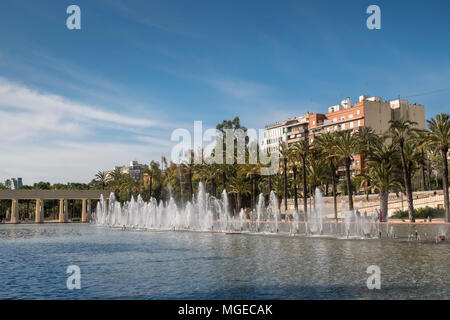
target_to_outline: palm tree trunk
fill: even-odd
[[[304,217],[305,223],[307,220],[307,190],[306,171],[306,157],[302,157],[302,162],[303,180],[303,203]]]
[[[353,203],[351,179],[350,168],[351,161],[350,158],[346,158],[345,161],[346,174],[347,188],[348,197],[349,205],[349,210],[353,211],[354,208]]]
[[[238,215],[241,209],[241,194],[239,193],[237,193],[237,211]]]
[[[406,162],[403,145],[403,143],[400,143],[400,147],[401,157],[403,169],[403,174],[406,192],[408,204],[408,209],[409,219],[411,222],[415,222],[414,215],[414,211],[412,194],[411,179],[408,168]]]
[[[294,192],[294,207],[296,212],[298,212],[298,203],[297,180],[296,182],[297,174],[297,169],[295,165],[293,168]]]
[[[334,210],[334,214],[336,222],[338,222],[337,209],[337,194],[336,189],[337,189],[336,185],[335,172],[336,170],[333,163],[332,162],[330,163],[331,173],[332,185]]]
[[[251,207],[252,213],[255,207],[256,189],[255,179],[255,176],[256,175],[252,174],[251,179],[252,186],[251,199]]]
[[[428,190],[431,191],[432,189],[432,184],[431,179],[432,181],[431,172],[432,172],[431,167],[430,161],[428,159],[427,163],[427,167],[428,181]]]
[[[192,175],[192,168],[189,168],[188,175],[189,183],[189,187],[190,201],[192,201],[193,197],[193,192]]]
[[[272,191],[272,179],[270,174],[268,177],[269,182],[268,180],[269,186],[269,194],[270,196],[270,192]]]
[[[422,149],[421,154],[421,172],[422,178],[421,187],[424,192],[426,187],[425,169],[425,165],[424,152]]]
[[[211,184],[212,192],[212,196],[215,197],[216,197],[216,187],[215,178],[212,178]]]
[[[151,175],[150,178],[149,190],[150,188],[149,193],[149,200],[151,199],[152,195],[152,181],[153,179]]]
[[[223,189],[226,190],[226,174],[224,169],[222,172],[222,177]]]
[[[446,221],[450,223],[450,204],[449,200],[448,181],[448,167],[447,154],[448,150],[441,150],[442,157],[444,170],[444,174],[442,178],[443,186],[444,199],[445,213]]]
[[[287,211],[287,157],[285,156],[283,160],[284,162],[284,207],[286,213]]]
[[[383,221],[387,221],[388,207],[388,192],[386,191],[384,191],[380,193],[380,207],[382,212],[383,220]]]

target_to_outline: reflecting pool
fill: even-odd
[[[0,225],[0,299],[448,299],[450,292],[450,246],[448,241],[440,243],[387,239],[354,240],[278,235],[221,234],[212,232],[148,231],[127,230],[79,224],[45,224],[41,225]],[[78,265],[81,270],[81,290],[68,290],[66,284],[69,275],[65,271],[69,265]],[[368,290],[366,283],[368,276],[366,269],[372,265],[380,266],[381,273],[381,290]]]

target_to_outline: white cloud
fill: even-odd
[[[149,127],[156,124],[149,120],[131,117],[108,111],[103,110],[99,108],[81,104],[69,100],[57,95],[42,93],[17,84],[12,83],[0,77],[0,106],[5,107],[10,107],[30,111],[34,113],[57,114],[81,121],[91,120],[135,127]]]
[[[271,89],[267,86],[262,84],[254,83],[246,81],[225,79],[207,79],[206,82],[218,89],[226,93],[235,98],[241,99],[255,97],[261,97],[267,93]]]
[[[97,171],[110,169],[117,165],[122,165],[134,160],[147,163],[153,159],[158,159],[161,155],[170,153],[170,140],[153,137],[151,130],[158,126],[159,137],[164,129],[159,128],[164,124],[140,117],[138,113],[132,116],[119,114],[100,107],[79,103],[58,95],[37,91],[0,77],[0,180],[17,176],[23,177],[24,183],[31,184],[40,180],[55,182],[66,182],[70,181],[89,182]]]

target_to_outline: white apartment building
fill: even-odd
[[[279,147],[280,143],[286,141],[286,136],[284,132],[286,125],[289,120],[283,120],[285,121],[278,122],[274,124],[266,126],[264,129],[264,136],[262,145],[262,149],[271,153],[279,152]]]

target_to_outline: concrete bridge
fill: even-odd
[[[110,195],[111,191],[101,190],[0,190],[0,200],[11,200],[11,223],[19,223],[19,200],[35,200],[36,204],[35,219],[36,223],[44,223],[43,204],[45,200],[59,200],[59,222],[63,223],[68,222],[68,200],[82,200],[81,222],[88,222],[90,218],[91,208],[91,200],[100,200],[102,195],[106,205]]]

